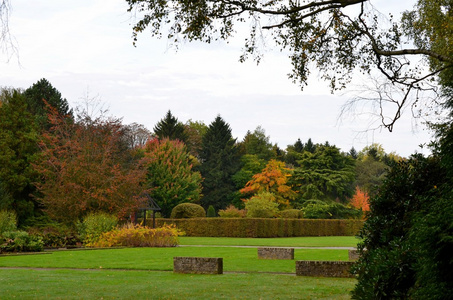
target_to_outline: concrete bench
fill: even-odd
[[[356,262],[346,261],[296,261],[296,275],[300,276],[323,277],[332,277],[355,278],[350,272],[351,266]]]
[[[258,250],[258,258],[261,259],[274,259],[293,260],[294,258],[294,248],[288,248],[268,247],[259,247]]]
[[[216,258],[194,257],[174,257],[174,273],[185,273],[206,274],[223,274],[223,258]]]

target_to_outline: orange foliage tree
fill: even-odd
[[[291,169],[284,167],[286,163],[272,159],[268,163],[261,173],[255,174],[252,179],[248,182],[244,188],[240,190],[240,193],[247,196],[251,196],[264,191],[274,194],[276,198],[276,202],[280,204],[280,206],[287,207],[290,205],[290,201],[295,199],[297,193],[287,184],[288,180],[291,175]]]
[[[122,138],[122,126],[120,120],[101,116],[95,119],[85,115],[76,122],[58,114],[54,109],[50,108],[49,118],[52,125],[51,129],[42,135],[40,146],[42,151],[34,167],[41,177],[41,181],[36,184],[39,191],[38,200],[51,218],[68,223],[74,223],[90,212],[101,211],[117,215],[119,218],[127,216],[140,206],[144,200],[143,194],[144,190],[141,184],[145,179],[146,171],[141,165],[141,161],[132,156]]]
[[[364,212],[370,211],[369,202],[369,197],[367,193],[363,191],[357,186],[356,185],[355,195],[351,198],[350,203],[353,207],[357,209],[361,209]]]

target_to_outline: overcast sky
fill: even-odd
[[[144,33],[139,36],[137,47],[132,46],[130,15],[125,0],[84,0],[74,1],[34,0],[13,0],[10,21],[10,31],[16,40],[19,51],[19,62],[14,56],[8,62],[5,53],[0,53],[0,86],[26,88],[44,77],[60,91],[73,107],[87,98],[98,97],[109,109],[111,115],[122,117],[125,124],[135,122],[145,125],[150,131],[169,109],[182,122],[189,120],[202,121],[209,125],[218,114],[231,126],[234,137],[241,141],[248,129],[252,131],[258,126],[264,128],[271,141],[284,149],[299,138],[304,142],[310,137],[316,144],[328,141],[346,151],[353,147],[359,150],[373,142],[382,144],[386,152],[395,152],[400,155],[407,156],[415,152],[429,153],[426,149],[420,149],[418,145],[429,142],[431,134],[420,124],[416,127],[409,113],[398,122],[392,134],[384,130],[359,134],[368,128],[369,118],[364,116],[354,119],[338,119],[341,107],[352,95],[348,94],[331,95],[326,83],[318,80],[316,76],[310,79],[309,86],[302,91],[287,78],[290,68],[289,59],[283,54],[269,49],[260,65],[256,66],[254,62],[238,63],[243,39],[237,38],[227,44],[222,42],[206,45],[198,43],[183,43],[178,52],[168,46],[167,40],[158,40]],[[384,4],[387,10],[394,11],[396,1],[373,1],[376,6]],[[397,2],[403,7],[410,8],[411,0]]]

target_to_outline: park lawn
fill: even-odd
[[[83,270],[9,269],[0,269],[0,299],[129,299],[350,299],[349,293],[356,283],[356,279],[332,278],[314,278],[289,275],[258,273],[232,273],[220,275],[204,275],[176,274],[172,272],[146,271]]]
[[[60,268],[93,269],[123,269],[169,271],[173,270],[173,257],[178,256],[211,257],[223,257],[224,272],[272,272],[295,273],[295,262],[291,260],[265,260],[257,258],[257,248],[223,247],[173,247],[169,248],[132,248],[110,249],[78,250],[71,250],[48,252],[48,254],[0,256],[0,267]],[[295,249],[295,260],[348,260],[348,250],[326,249]]]
[[[181,245],[226,245],[230,246],[234,245],[253,246],[263,246],[286,247],[356,247],[358,242],[360,241],[356,236],[338,236],[316,237],[297,237],[275,238],[239,238],[217,237],[183,237],[179,237]]]

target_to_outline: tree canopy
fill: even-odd
[[[137,19],[133,27],[134,45],[140,33],[149,30],[152,36],[166,36],[170,42],[177,45],[183,40],[209,42],[220,40],[228,40],[243,28],[250,28],[249,36],[245,40],[241,62],[250,56],[259,62],[263,52],[263,45],[267,35],[274,41],[277,49],[287,52],[292,64],[292,70],[288,77],[304,87],[313,69],[319,70],[321,77],[329,82],[332,91],[345,88],[351,81],[355,74],[360,73],[375,78],[375,91],[359,97],[374,100],[372,105],[380,116],[382,125],[392,131],[395,123],[408,105],[412,105],[413,112],[418,113],[417,105],[425,91],[436,92],[436,80],[438,75],[442,78],[451,77],[453,72],[452,28],[453,18],[451,3],[447,0],[419,0],[412,10],[406,11],[399,20],[390,15],[386,23],[384,17],[368,0],[333,0],[329,1],[317,0],[286,1],[280,0],[270,1],[258,0],[230,1],[218,0],[194,1],[176,0],[172,1],[126,0]],[[355,101],[351,101],[351,106],[355,106]],[[248,22],[249,27],[241,26]]]

